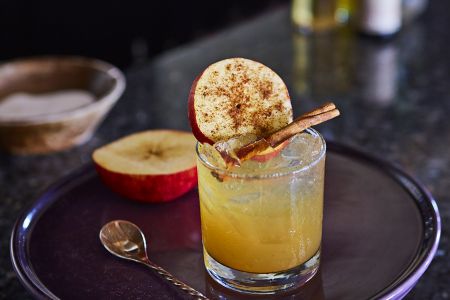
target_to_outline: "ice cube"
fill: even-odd
[[[321,141],[318,136],[307,133],[302,133],[293,137],[291,141],[287,147],[283,150],[281,155],[285,160],[289,161],[288,164],[290,166],[305,166],[309,164],[317,158],[320,153],[321,149]]]
[[[222,157],[218,151],[212,146],[206,143],[199,145],[199,150],[200,156],[203,160],[207,162],[213,166],[221,168],[225,168],[226,166],[224,159]]]

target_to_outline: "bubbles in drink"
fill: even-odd
[[[224,263],[237,269],[258,272],[286,270],[305,262],[317,252],[320,246],[322,227],[324,148],[323,139],[312,130],[308,130],[290,139],[283,147],[272,149],[248,160],[242,161],[241,165],[225,169],[218,166],[220,154],[212,145],[206,148],[215,151],[204,157],[212,160],[198,166],[199,186],[202,220],[204,244],[210,255]],[[243,144],[242,140],[233,139],[221,145],[232,149],[238,142]],[[252,255],[241,249],[246,245],[252,245]],[[215,169],[207,167],[215,164]]]
[[[257,201],[261,196],[261,194],[259,193],[251,193],[247,194],[242,194],[232,197],[229,198],[232,202],[240,204],[248,204],[253,201]]]

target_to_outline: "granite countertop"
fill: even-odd
[[[450,8],[448,1],[431,1],[429,9],[419,22],[408,25],[395,39],[381,41],[362,37],[349,30],[344,29],[330,34],[306,38],[292,32],[287,8],[279,9],[210,37],[165,53],[142,67],[127,69],[127,90],[90,142],[71,150],[51,155],[23,156],[0,155],[0,298],[26,299],[31,297],[17,280],[9,258],[9,239],[14,220],[49,184],[89,161],[93,149],[126,134],[150,128],[172,128],[189,130],[186,105],[189,88],[195,76],[209,64],[222,58],[240,56],[258,60],[273,68],[286,81],[291,94],[295,116],[332,98],[343,113],[342,117],[319,127],[326,137],[383,157],[399,165],[422,182],[436,198],[441,214],[443,226],[441,241],[436,257],[407,299],[450,299],[450,276],[449,241],[450,197],[448,191],[450,187],[450,46],[450,20],[446,13]]]

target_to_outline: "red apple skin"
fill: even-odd
[[[215,143],[214,142],[203,134],[198,126],[196,118],[196,116],[194,104],[195,90],[196,90],[197,84],[202,75],[203,75],[204,71],[198,75],[195,79],[191,87],[188,100],[188,119],[189,119],[193,134],[200,143],[207,143],[212,145]]]
[[[197,186],[197,171],[195,166],[192,168],[171,174],[151,175],[137,175],[120,173],[108,170],[96,163],[94,163],[97,171],[103,182],[115,192],[127,198],[140,202],[149,202],[153,203],[162,202],[168,202],[173,200],[188,192],[193,188]]]

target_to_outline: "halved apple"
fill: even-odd
[[[242,58],[230,58],[215,63],[207,67],[195,80],[190,91],[188,105],[189,118],[193,133],[199,142],[213,144],[219,141],[226,141],[233,137],[251,134],[261,137],[285,126],[292,121],[292,110],[291,103],[287,88],[283,81],[273,70],[258,62]]]
[[[171,130],[150,130],[127,136],[93,151],[93,158],[97,171],[104,183],[117,193],[131,199],[146,202],[165,202],[175,199],[196,186],[197,180],[195,149],[195,137],[190,133]]]

